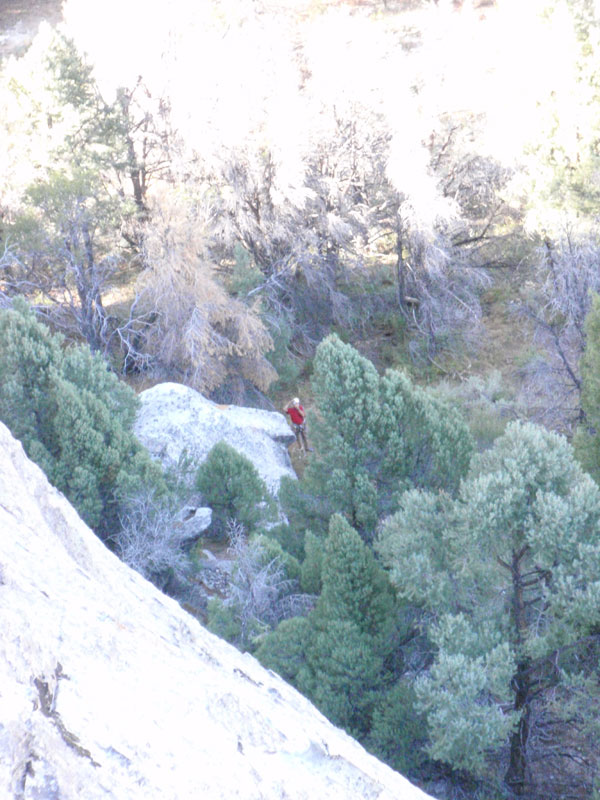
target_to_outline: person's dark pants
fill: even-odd
[[[305,432],[305,428],[304,424],[298,425],[294,423],[294,429],[296,436],[298,447],[302,450],[308,451],[308,445]]]

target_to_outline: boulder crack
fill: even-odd
[[[58,711],[56,709],[56,701],[58,690],[58,684],[61,679],[68,679],[68,676],[63,673],[61,664],[58,661],[53,676],[55,680],[54,688],[51,688],[49,682],[42,677],[34,677],[33,682],[38,692],[40,706],[39,707],[43,715],[50,719],[60,734],[64,742],[79,755],[88,759],[93,766],[98,767],[101,765],[93,759],[91,752],[81,745],[79,739],[75,734],[68,730]]]

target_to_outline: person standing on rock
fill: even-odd
[[[304,409],[300,402],[299,398],[295,397],[284,409],[285,413],[289,416],[295,433],[298,446],[301,452],[312,452],[312,448],[308,446],[305,429],[305,421],[306,417]]]

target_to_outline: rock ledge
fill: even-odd
[[[89,530],[63,496],[50,486],[39,468],[27,460],[20,445],[0,423],[0,773],[0,798],[24,800],[184,800],[204,797],[216,800],[424,800],[427,796],[369,754],[351,738],[330,724],[310,703],[277,676],[210,633],[176,603],[119,561]]]

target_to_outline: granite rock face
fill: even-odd
[[[276,496],[282,475],[295,476],[287,449],[296,439],[283,414],[250,408],[217,405],[189,387],[174,383],[162,383],[140,393],[141,408],[138,414],[134,430],[141,443],[166,466],[175,466],[184,450],[196,463],[201,463],[215,444],[223,440],[252,461],[271,493]]]
[[[0,423],[0,779],[0,797],[7,800],[184,800],[195,798],[254,800],[425,800],[426,795],[369,754],[351,738],[330,724],[310,703],[277,676],[210,633],[180,607],[112,555],[79,518],[65,498],[49,485],[41,470],[27,459],[20,445]]]

